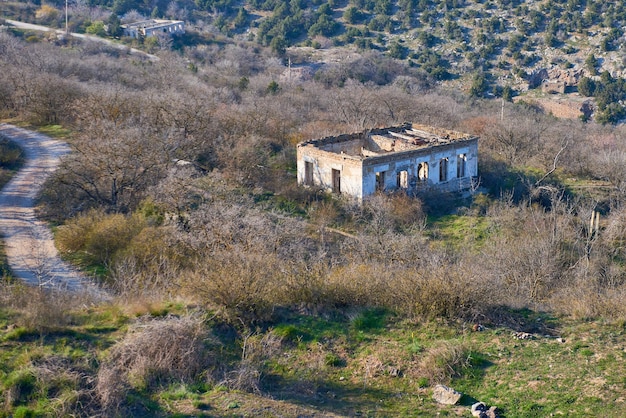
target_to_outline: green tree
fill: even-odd
[[[484,93],[488,86],[487,80],[485,74],[481,72],[478,72],[473,75],[472,82],[469,93],[473,97],[482,97]]]
[[[393,41],[390,45],[388,52],[388,55],[393,58],[398,59],[402,59],[406,58],[407,52],[407,48],[402,45],[397,41]]]
[[[112,13],[107,20],[107,32],[109,36],[115,37],[119,37],[123,34],[123,30],[121,26],[121,22],[119,18],[116,14]]]
[[[585,68],[589,71],[591,75],[597,75],[597,67],[598,63],[597,59],[593,53],[589,55],[585,61]]]
[[[280,90],[280,86],[279,85],[276,81],[272,80],[268,85],[266,89],[266,93],[269,94],[273,95],[277,94]]]
[[[236,16],[233,22],[235,28],[239,29],[244,28],[247,22],[248,18],[248,13],[244,7],[240,7]]]
[[[510,102],[512,101],[514,91],[513,90],[510,85],[507,85],[503,87],[502,92],[502,97],[505,101]]]
[[[589,97],[590,97],[594,96],[596,87],[594,82],[591,78],[587,77],[582,77],[578,84],[578,92],[584,96]]]
[[[417,40],[424,46],[428,48],[432,47],[435,43],[436,39],[434,35],[428,31],[424,30],[420,31],[417,36]]]
[[[343,15],[343,19],[348,23],[353,24],[357,22],[360,18],[360,13],[359,11],[356,7],[352,6],[348,8],[347,8]]]
[[[308,35],[311,37],[318,35],[329,37],[333,35],[339,28],[339,24],[326,14],[319,15],[318,21],[309,28]]]
[[[88,34],[104,37],[108,33],[106,32],[104,22],[100,21],[95,21],[85,29]]]
[[[249,85],[249,80],[248,78],[244,76],[245,77],[241,77],[238,83],[238,86],[239,90],[243,91],[247,89]]]
[[[626,108],[622,104],[615,102],[608,104],[603,111],[602,111],[597,115],[596,120],[598,123],[605,124],[615,124],[620,122],[626,118]]]
[[[277,36],[272,39],[270,43],[270,47],[275,54],[281,57],[285,55],[286,51],[287,43],[285,39],[281,36]]]

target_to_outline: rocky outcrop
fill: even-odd
[[[555,86],[563,86],[563,88],[577,85],[580,80],[586,74],[582,68],[576,68],[564,69],[557,67],[553,67],[549,69],[543,68],[534,71],[528,75],[528,80],[529,88],[535,88],[541,86],[546,86],[550,87]]]

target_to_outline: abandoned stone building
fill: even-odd
[[[377,129],[308,141],[299,144],[297,150],[297,172],[298,184],[306,186],[315,186],[332,192],[354,197],[360,200],[378,191],[404,190],[411,194],[423,189],[431,188],[447,191],[458,191],[470,188],[473,180],[478,174],[478,137],[454,131],[417,124],[404,124],[399,126]]]
[[[184,33],[184,22],[171,20],[151,19],[121,26],[124,31],[124,35],[135,38],[155,36],[159,34],[166,34],[168,35]]]

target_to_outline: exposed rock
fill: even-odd
[[[532,334],[524,332],[514,332],[512,335],[514,339],[527,340],[534,339],[534,337]]]
[[[441,404],[450,405],[454,405],[458,403],[462,397],[462,393],[455,390],[444,385],[439,384],[434,387],[433,393],[433,399],[437,402]]]
[[[388,366],[387,369],[389,376],[396,377],[401,377],[402,375],[402,371],[398,368],[392,366]]]
[[[579,68],[564,69],[557,67],[553,67],[549,69],[543,68],[534,71],[528,75],[528,84],[531,89],[541,85],[544,92],[553,93],[564,93],[564,89],[569,86],[575,86],[584,75],[584,70]]]
[[[496,406],[492,406],[488,410],[486,405],[482,402],[478,402],[473,404],[471,408],[471,412],[472,416],[480,418],[498,418],[498,410]]]
[[[558,67],[552,67],[548,72],[548,76],[549,80],[563,82],[567,86],[572,86],[577,85],[579,81],[584,75],[583,69],[576,69],[572,68],[568,69],[562,69]]]
[[[474,403],[471,407],[471,412],[472,416],[478,417],[482,416],[483,413],[487,411],[487,409],[486,405],[482,402],[476,402],[478,403]]]
[[[487,410],[485,414],[486,418],[497,418],[499,417],[498,412],[498,410],[496,406],[492,406]]]

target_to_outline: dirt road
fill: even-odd
[[[99,43],[103,43],[121,50],[127,51],[132,54],[144,56],[153,61],[159,61],[158,57],[140,50],[126,46],[122,44],[114,42],[109,39],[102,38],[98,36],[69,32],[70,36]],[[29,30],[48,32],[54,32],[59,35],[64,35],[65,31],[60,29],[56,29],[40,25],[33,24],[7,19],[5,19],[5,22],[20,29]]]
[[[56,169],[60,161],[60,157],[69,152],[69,147],[64,143],[40,134],[5,124],[0,124],[0,136],[7,138],[16,143],[24,150],[26,162],[22,168],[0,192],[0,234],[4,239],[8,261],[14,275],[29,284],[39,286],[61,288],[73,291],[86,291],[102,297],[105,293],[96,287],[87,279],[60,259],[53,242],[52,235],[46,224],[35,217],[35,199],[47,176]]]

